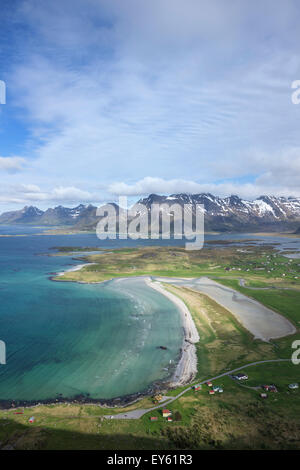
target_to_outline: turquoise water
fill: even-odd
[[[13,400],[28,401],[51,400],[62,397],[71,399],[83,395],[96,399],[109,399],[144,391],[154,382],[168,379],[180,355],[183,335],[179,311],[169,300],[154,290],[146,286],[144,280],[112,281],[99,285],[90,285],[56,282],[50,280],[51,273],[63,270],[79,263],[69,257],[51,257],[43,255],[53,246],[68,245],[100,246],[100,241],[92,235],[60,236],[30,236],[0,238],[0,339],[5,341],[7,349],[7,365],[0,365],[0,400]],[[160,345],[167,346],[167,350],[158,349]]]

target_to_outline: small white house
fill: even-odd
[[[294,390],[299,388],[299,387],[298,383],[293,383],[288,385],[289,389]]]

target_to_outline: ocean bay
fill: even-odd
[[[59,236],[29,235],[22,237],[7,237],[0,240],[1,255],[0,260],[0,337],[7,345],[7,364],[0,366],[0,400],[38,401],[64,398],[71,399],[80,396],[93,399],[109,399],[146,391],[152,383],[169,377],[179,358],[183,335],[179,313],[172,302],[146,285],[143,281],[129,280],[121,288],[113,281],[98,285],[55,282],[50,279],[52,273],[64,270],[80,263],[69,256],[57,257],[45,256],[51,247],[61,245],[84,246],[99,246],[99,239],[91,235]],[[167,350],[160,350],[159,345],[167,346]]]

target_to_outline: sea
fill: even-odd
[[[74,267],[83,262],[70,255],[62,256],[50,256],[55,252],[54,247],[63,246],[83,246],[109,249],[128,246],[161,245],[177,245],[185,243],[179,240],[99,240],[95,234],[48,235],[40,227],[0,226],[0,340],[6,343],[6,364],[0,364],[0,404],[4,406],[44,402],[77,401],[102,401],[109,404],[131,399],[153,390],[170,379],[180,358],[183,336],[180,313],[177,307],[167,298],[147,285],[142,279],[130,279],[119,282],[115,280],[99,284],[82,284],[70,282],[56,282],[51,279],[54,274]],[[246,244],[251,237],[257,243],[275,243],[282,250],[300,252],[300,240],[283,237],[260,237],[247,234],[206,235],[206,241],[245,239]]]

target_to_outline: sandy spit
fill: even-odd
[[[83,267],[92,265],[97,263],[83,263],[85,264],[80,264],[73,267],[64,271],[60,272],[55,275],[59,276],[63,276],[65,273],[78,271],[82,269]]]
[[[197,359],[195,343],[199,342],[200,338],[191,314],[184,302],[179,298],[165,289],[159,281],[152,281],[149,277],[146,280],[147,285],[165,296],[170,300],[178,307],[181,314],[182,322],[184,330],[184,338],[182,348],[182,354],[171,381],[170,387],[176,387],[184,385],[193,380],[197,372]]]
[[[279,338],[294,334],[296,330],[295,326],[284,316],[263,305],[254,299],[231,288],[218,283],[210,278],[205,277],[201,277],[190,280],[181,280],[174,278],[158,278],[158,280],[176,285],[189,287],[208,296],[233,314],[244,327],[253,334],[254,339],[259,339],[268,343],[271,339]]]

